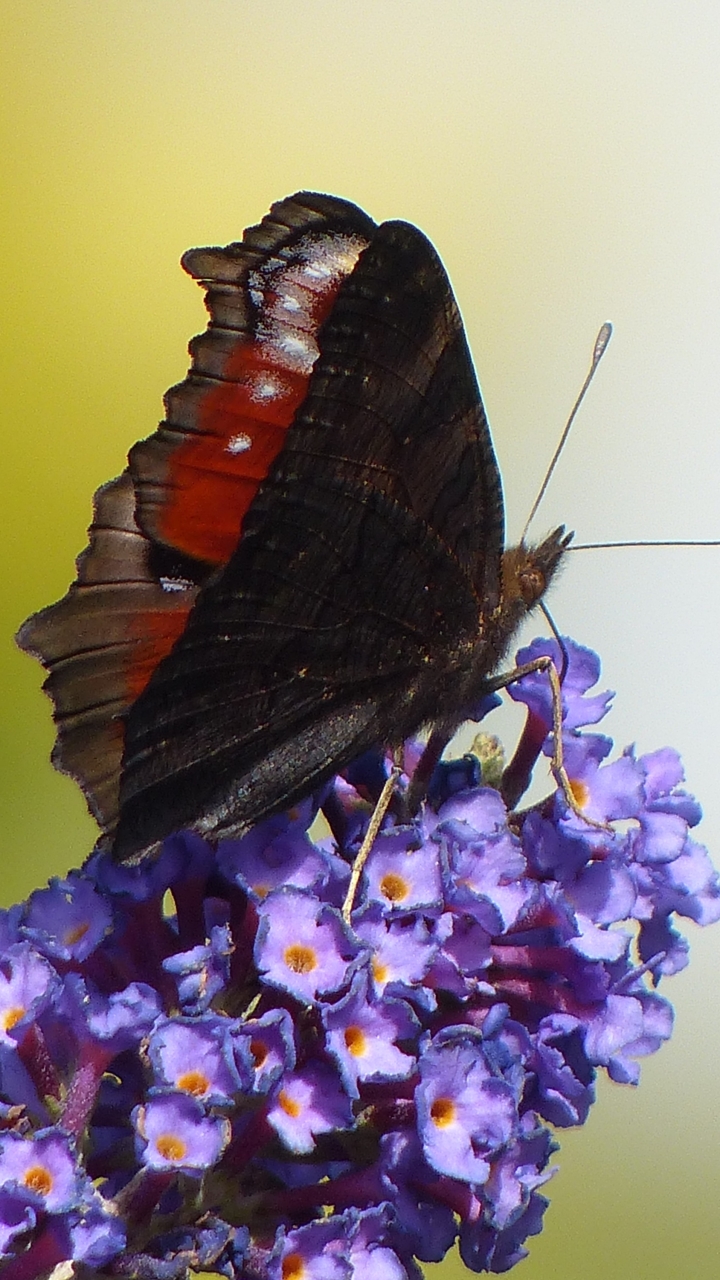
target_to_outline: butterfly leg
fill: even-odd
[[[534,672],[543,672],[547,674],[551,687],[553,752],[551,760],[552,773],[571,811],[588,825],[604,831],[613,830],[607,824],[588,817],[582,810],[574,794],[571,781],[565,768],[562,741],[562,691],[560,679],[555,664],[550,656],[542,655],[536,659],[491,679],[487,686],[488,692],[498,691]],[[546,728],[543,724],[535,734],[531,729],[526,743],[521,742],[514,758],[504,772],[501,791],[508,806],[512,807],[523,793],[529,782],[530,773],[546,736]]]
[[[374,808],[368,827],[357,855],[354,861],[350,879],[342,910],[343,919],[349,924],[361,875],[392,798],[396,783],[401,771],[398,766],[393,766]]]

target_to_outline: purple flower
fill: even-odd
[[[436,828],[433,839],[441,845],[444,857],[445,901],[452,909],[470,914],[490,935],[509,929],[528,906],[535,893],[534,885],[526,878],[526,863],[519,838],[512,834],[507,825],[507,811],[499,794],[488,788],[480,788],[462,803],[451,800],[444,806],[442,820]]]
[[[353,919],[354,931],[370,952],[370,973],[374,989],[380,996],[386,991],[390,994],[406,995],[416,1003],[419,999],[424,1005],[435,1006],[434,992],[422,982],[436,954],[439,943],[437,937],[431,930],[425,917],[421,915],[391,920],[387,918],[378,904],[372,904],[365,909],[356,912]]]
[[[23,934],[37,946],[40,951],[52,958],[68,961],[73,960],[83,961],[89,956],[111,927],[112,913],[110,905],[88,880],[72,872],[65,880],[53,879],[47,889],[37,891],[31,895],[22,928]]]
[[[218,1160],[229,1140],[230,1128],[227,1120],[217,1116],[207,1116],[196,1099],[183,1093],[173,1092],[155,1097],[135,1110],[133,1117],[138,1137],[138,1153],[144,1165],[157,1171],[180,1170],[186,1173],[196,1174],[213,1166]]]
[[[349,876],[349,868],[342,860],[325,852],[312,842],[303,824],[298,828],[299,818],[289,824],[285,814],[262,822],[240,841],[223,841],[218,849],[218,864],[225,878],[236,883],[258,901],[263,901],[272,890],[286,885],[313,890],[325,887],[334,877],[346,881]]]
[[[260,1094],[267,1093],[286,1071],[290,1071],[296,1066],[296,1051],[291,1017],[285,1009],[274,1009],[255,1019],[249,1019],[232,1027],[233,1043],[238,1069],[245,1078],[249,1079],[251,1091]]]
[[[74,1262],[82,1262],[87,1267],[100,1268],[124,1251],[126,1236],[124,1225],[97,1192],[86,1204],[66,1216],[64,1223],[69,1239],[69,1255]]]
[[[147,1052],[161,1086],[171,1087],[190,1094],[206,1103],[219,1103],[230,1100],[239,1088],[241,1083],[234,1057],[228,1020],[208,1013],[195,1019],[181,1018],[162,1018],[156,1022],[149,1041]]]
[[[53,1128],[48,1128],[26,1138],[14,1133],[0,1135],[0,1185],[7,1191],[13,1188],[28,1194],[36,1205],[49,1213],[61,1213],[79,1205],[86,1190],[87,1180],[79,1169],[69,1138]]]
[[[550,1157],[557,1147],[548,1130],[538,1124],[531,1110],[520,1119],[518,1136],[499,1156],[492,1164],[491,1173],[485,1188],[485,1217],[499,1233],[505,1230],[526,1210],[537,1187],[548,1181],[555,1171],[546,1169]]]
[[[512,1086],[493,1071],[480,1036],[458,1028],[455,1033],[429,1045],[419,1063],[421,1081],[416,1091],[419,1130],[427,1160],[439,1173],[473,1183],[485,1182],[490,1172],[489,1158],[511,1141],[518,1125],[518,1099]]]
[[[594,652],[565,637],[564,642],[568,657],[568,663],[562,687],[563,715],[563,726],[566,732],[596,723],[604,717],[615,694],[610,691],[587,696],[588,691],[597,683],[600,675],[600,660]],[[510,685],[508,691],[514,700],[525,703],[531,712],[551,728],[553,719],[550,683],[545,672],[537,671]],[[541,639],[516,652],[516,665],[521,666],[543,656],[550,657],[559,673],[564,662],[557,641]]]
[[[406,1280],[408,1272],[395,1251],[390,1245],[397,1233],[394,1229],[393,1217],[389,1204],[385,1204],[362,1211],[350,1211],[343,1216],[349,1220],[349,1231],[346,1226],[346,1243],[354,1280]]]
[[[468,1218],[461,1227],[459,1242],[460,1257],[467,1267],[474,1272],[487,1271],[499,1274],[510,1269],[527,1256],[528,1252],[523,1246],[528,1236],[539,1234],[542,1229],[544,1213],[548,1206],[547,1198],[533,1192],[525,1210],[504,1230],[499,1231],[482,1216]]]
[[[58,976],[48,963],[28,943],[17,943],[11,945],[5,953],[0,964],[0,1042],[14,1046],[22,1036],[28,1025],[38,1017],[57,993],[59,987]]]
[[[407,829],[380,834],[374,845],[364,870],[365,895],[366,901],[380,903],[388,912],[408,912],[438,910],[442,903],[442,889],[438,851],[435,845],[428,842],[416,849],[409,843]]]
[[[8,1187],[0,1187],[0,1257],[8,1255],[15,1239],[31,1232],[37,1222],[36,1197],[34,1192],[24,1191],[17,1186],[12,1188]]]
[[[229,980],[231,955],[233,947],[229,928],[225,925],[217,925],[211,930],[209,943],[199,944],[185,952],[178,952],[164,961],[163,966],[168,973],[178,976],[178,998],[185,1013],[200,1013],[209,1008],[213,1000],[224,988]]]
[[[320,995],[340,991],[347,983],[350,976],[349,966],[361,953],[362,949],[353,937],[336,909],[325,905],[313,895],[297,890],[287,888],[272,892],[259,909],[260,924],[255,947],[256,964],[266,981],[283,989],[303,1003],[315,1003]]]
[[[415,1067],[415,1056],[402,1052],[397,1042],[416,1035],[419,1023],[406,1002],[392,999],[374,1002],[368,998],[368,975],[362,971],[355,974],[350,991],[338,1001],[323,1008],[322,1018],[326,1033],[327,1049],[337,1062],[346,1089],[351,1097],[359,1097],[359,1083],[399,1080],[407,1078]]]
[[[322,1222],[315,1221],[280,1235],[269,1263],[268,1274],[271,1280],[351,1280],[352,1270],[346,1247],[346,1223],[342,1217],[332,1217]]]
[[[70,974],[65,981],[65,1010],[77,1028],[78,1038],[85,1037],[105,1046],[107,1053],[112,1055],[137,1044],[149,1032],[160,1012],[160,1003],[157,992],[145,984],[133,983],[107,996],[92,988],[76,974]]]
[[[298,1154],[313,1151],[317,1135],[351,1127],[353,1120],[351,1102],[334,1072],[322,1065],[308,1065],[303,1071],[286,1074],[267,1113],[268,1121],[288,1150]]]
[[[553,1014],[541,1020],[528,1064],[535,1078],[527,1101],[544,1119],[557,1127],[565,1127],[584,1123],[595,1099],[594,1082],[596,1072],[585,1054],[580,1020],[564,1014]]]
[[[574,798],[584,816],[595,822],[607,823],[623,819],[638,818],[643,798],[643,770],[630,754],[626,754],[609,764],[602,764],[612,749],[612,741],[598,733],[563,737],[564,761]],[[578,832],[582,839],[593,839],[592,831],[583,820],[570,811],[563,797],[558,793],[557,800],[564,817],[563,828]],[[602,833],[595,833],[595,846],[603,839]]]
[[[610,994],[601,1010],[596,1013],[587,1026],[584,1039],[585,1051],[590,1062],[605,1066],[611,1078],[619,1083],[637,1083],[640,1069],[633,1058],[655,1052],[662,1042],[671,1036],[673,1016],[670,1004],[657,995],[642,990],[631,995]]]
[[[425,1262],[439,1262],[452,1246],[457,1236],[457,1227],[452,1207],[443,1196],[438,1196],[438,1176],[425,1159],[423,1148],[415,1128],[399,1128],[384,1135],[380,1144],[380,1177],[385,1199],[394,1206],[403,1237],[415,1257]],[[443,1190],[450,1192],[450,1186],[444,1185]]]

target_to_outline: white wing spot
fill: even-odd
[[[329,279],[333,273],[331,267],[320,259],[315,259],[308,262],[303,269],[303,275],[313,279]]]
[[[279,292],[278,293],[279,302],[286,311],[296,313],[302,309],[301,304],[297,297],[288,292]]]
[[[164,591],[168,593],[181,593],[192,589],[194,584],[189,580],[179,577],[161,576],[159,580],[161,586]]]
[[[253,400],[265,402],[281,397],[287,393],[287,387],[280,379],[269,373],[248,379],[248,389]]]
[[[230,437],[226,446],[226,452],[234,455],[242,453],[250,449],[253,442],[251,437],[245,433],[240,433]]]

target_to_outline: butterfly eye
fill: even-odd
[[[545,575],[537,565],[526,565],[519,570],[518,577],[518,586],[523,600],[528,608],[532,607],[542,596],[546,590],[547,582]]]

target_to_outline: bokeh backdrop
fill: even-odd
[[[598,325],[612,318],[616,334],[537,521],[539,533],[561,520],[590,540],[720,537],[718,416],[720,411],[720,9],[704,0],[511,0],[10,0],[2,7],[8,101],[2,146],[5,192],[1,242],[5,331],[2,343],[2,770],[3,897],[7,903],[84,858],[94,828],[72,783],[54,774],[47,761],[53,734],[38,667],[13,649],[12,633],[27,613],[63,594],[84,541],[94,488],[120,471],[129,445],[156,427],[164,388],[185,375],[187,339],[205,324],[200,292],[177,266],[185,247],[233,240],[277,198],[306,186],[360,202],[375,218],[403,217],[422,226],[438,247],[453,280],[478,368],[504,477],[510,535],[517,537],[585,369]],[[645,1066],[639,1091],[605,1086],[586,1130],[564,1136],[546,1229],[519,1272],[527,1280],[665,1280],[719,1275],[720,1111],[718,1100],[720,932],[692,932],[691,968],[665,986],[679,1010],[674,1041]],[[720,716],[719,549],[579,552],[554,593],[552,606],[560,628],[599,650],[618,704],[607,725],[619,745],[677,745],[685,758],[689,785],[706,805],[703,838],[720,861],[720,806],[716,737]],[[513,713],[499,712],[501,732],[513,733]],[[461,1270],[449,1261],[444,1280]]]

